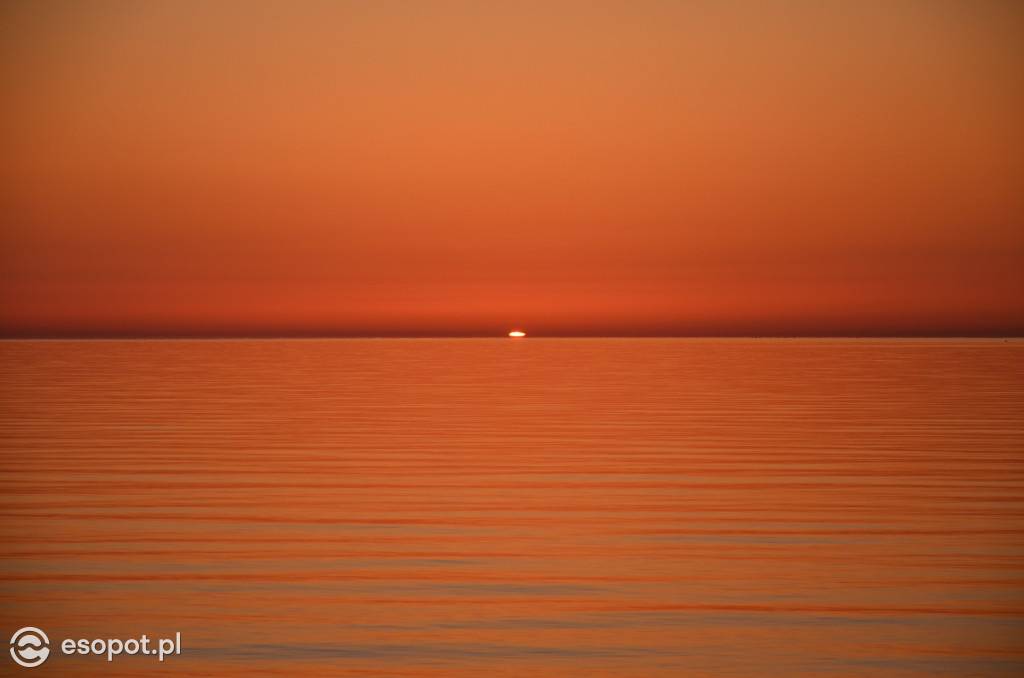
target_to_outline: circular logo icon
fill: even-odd
[[[11,655],[20,666],[32,668],[41,665],[47,658],[49,654],[49,641],[45,633],[35,627],[24,627],[16,632],[11,639]]]

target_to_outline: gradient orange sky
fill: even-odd
[[[4,336],[200,335],[503,335],[512,328],[543,334],[1024,334],[1024,4],[1012,1],[746,2],[284,2],[7,2],[0,3],[0,330]]]

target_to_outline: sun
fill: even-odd
[[[524,337],[526,336],[524,332],[516,330],[509,332],[508,336],[513,337]]]

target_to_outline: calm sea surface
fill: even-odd
[[[0,627],[4,642],[20,627],[35,626],[49,634],[52,656],[31,675],[219,674],[361,676],[1018,676],[1024,674],[1024,342],[971,340],[535,339],[0,342]],[[62,639],[171,638],[181,632],[182,654],[170,657],[63,655]],[[5,650],[0,675],[22,675]]]

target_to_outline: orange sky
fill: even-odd
[[[743,2],[339,2],[41,2],[0,2],[0,334],[10,336],[192,334],[489,335],[520,327],[533,334],[1023,334],[1024,320],[1024,6],[1013,1]]]

